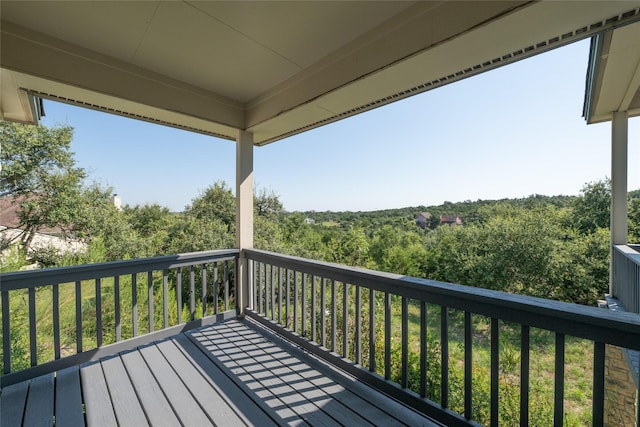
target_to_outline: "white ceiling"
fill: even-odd
[[[598,63],[597,72],[592,102],[587,119],[589,123],[594,123],[611,120],[611,113],[617,111],[626,111],[630,117],[640,115],[640,23],[620,27],[614,31],[606,33],[602,38],[602,49],[598,55]]]
[[[0,6],[1,28],[0,75],[1,81],[0,112],[5,120],[33,121],[25,90],[33,94],[231,139],[235,139],[238,129],[253,131],[255,144],[260,145],[403,98],[591,35],[607,26],[637,19],[639,1],[539,1],[429,1],[413,2],[391,1],[308,1],[288,2],[258,1],[1,1]]]

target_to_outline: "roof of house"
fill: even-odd
[[[10,195],[0,197],[0,227],[13,228],[21,228],[18,213],[21,201],[26,200],[24,197],[17,197]],[[44,233],[58,233],[62,231],[59,227],[49,228],[51,227],[43,227],[38,231]]]
[[[440,218],[440,222],[443,223],[456,223],[461,224],[462,222],[461,218],[457,215],[441,215]]]

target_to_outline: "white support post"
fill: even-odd
[[[236,163],[236,243],[240,252],[240,256],[237,268],[236,293],[236,303],[241,316],[244,314],[244,309],[252,303],[249,294],[249,272],[247,261],[242,251],[253,247],[253,134],[239,129],[237,138]]]
[[[611,221],[610,225],[611,235],[610,287],[609,291],[611,295],[615,295],[614,289],[613,262],[613,245],[627,244],[628,226],[627,188],[628,150],[628,120],[627,111],[613,113],[612,124],[611,187]]]

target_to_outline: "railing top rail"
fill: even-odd
[[[169,269],[217,261],[233,259],[239,256],[239,249],[217,250],[179,254],[148,258],[64,267],[43,269],[19,272],[3,273],[0,277],[0,290],[6,291],[31,288],[44,285],[63,283],[93,279],[97,277],[106,277],[165,269]]]
[[[604,343],[640,350],[640,316],[632,313],[615,313],[608,310],[540,298],[511,294],[503,292],[423,279],[311,260],[252,249],[243,251],[247,258],[260,262],[270,263],[297,271],[328,278],[439,305],[487,316]]]
[[[638,252],[638,248],[640,248],[638,245],[613,245],[614,249],[621,254],[624,255],[637,263],[640,263],[640,252]]]

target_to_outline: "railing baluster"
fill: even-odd
[[[164,268],[163,273],[163,320],[164,328],[168,328],[169,326],[168,300],[168,270]]]
[[[265,310],[264,315],[268,318],[271,316],[269,311],[270,309],[270,304],[271,294],[270,287],[271,275],[270,271],[271,267],[269,264],[264,264],[265,287],[264,297],[265,299]]]
[[[335,280],[331,280],[331,301],[332,299],[331,306],[331,336],[332,334],[331,343],[332,341],[331,350],[332,352],[336,352],[337,344],[336,346],[337,332],[337,288]]]
[[[201,279],[202,293],[202,316],[203,318],[207,316],[207,275],[206,264],[203,264],[201,268],[201,275],[202,275]]]
[[[402,306],[401,309],[401,341],[402,339],[401,348],[401,384],[402,388],[408,388],[408,298],[403,296],[401,299]]]
[[[35,288],[29,288],[28,293],[29,320],[30,332],[30,356],[31,366],[37,366],[37,355],[36,332],[36,302],[35,300],[36,292]]]
[[[278,324],[282,325],[283,323],[282,319],[283,309],[283,276],[282,267],[278,267],[278,272],[277,276],[278,280],[278,293],[277,297],[278,303]]]
[[[592,425],[597,426],[604,424],[605,377],[605,361],[606,347],[604,343],[594,342],[594,349],[593,374],[593,396],[592,403],[593,407],[592,412]],[[640,412],[640,405],[638,409]]]
[[[277,314],[276,303],[275,295],[276,281],[276,267],[273,265],[271,265],[271,318],[274,322],[276,319]]]
[[[298,279],[298,273],[294,269],[293,274],[294,297],[294,304],[293,308],[294,312],[293,317],[293,331],[296,332],[298,331],[298,313],[299,297],[298,284],[299,286]]]
[[[500,347],[499,336],[499,323],[497,318],[491,318],[491,350],[491,381],[490,385],[491,389],[490,406],[490,418],[492,426],[498,426],[499,420],[499,351]]]
[[[76,280],[75,285],[75,292],[76,314],[75,318],[76,324],[76,351],[79,355],[83,350],[82,329],[82,307],[81,286],[81,282]]]
[[[301,273],[302,277],[302,307],[301,305],[302,328],[301,330],[302,336],[307,337],[306,317],[307,293],[307,273]]]
[[[114,276],[114,306],[115,328],[116,342],[121,341],[121,311],[120,290],[120,286],[119,280],[120,276]]]
[[[218,314],[219,310],[219,289],[218,285],[219,281],[218,263],[214,261],[213,274],[213,295],[214,305],[213,314]]]
[[[224,261],[224,272],[225,294],[225,311],[229,311],[229,289],[230,285],[229,274],[229,265],[228,261]],[[237,273],[236,276],[234,277],[237,277]],[[233,301],[237,301],[237,298],[236,300]]]
[[[137,287],[137,274],[133,272],[132,277],[132,321],[133,337],[138,336],[138,320]]]
[[[53,328],[54,350],[54,360],[60,359],[60,327],[59,304],[59,284],[52,284],[52,294],[53,316]]]
[[[148,293],[147,291],[148,303],[148,324],[149,322],[148,329],[149,333],[154,332],[154,300],[153,279],[153,275],[152,271],[148,271],[147,276],[147,285]]]
[[[473,361],[472,354],[473,350],[472,339],[473,328],[471,312],[465,310],[464,317],[464,375],[465,379],[464,384],[464,414],[467,419],[472,419],[472,397],[473,365]]]
[[[369,369],[372,373],[376,371],[376,360],[375,362],[376,354],[376,336],[375,332],[376,328],[376,318],[375,313],[376,309],[375,298],[375,291],[372,287],[369,291],[369,357]]]
[[[236,281],[237,283],[236,277],[237,279],[238,275],[239,263],[240,261],[238,256],[233,259],[233,265],[231,271],[230,269],[230,273]],[[238,309],[243,310],[243,308],[239,307],[237,301],[238,295],[241,290],[239,288],[235,287],[234,288],[234,293],[233,297],[234,303],[234,308]]]
[[[420,305],[420,396],[424,399],[427,395],[427,336],[428,332],[427,311],[427,303],[421,300]]]
[[[317,303],[316,280],[316,276],[312,274],[311,279],[311,340],[317,343],[317,336],[316,332],[317,332],[316,322],[317,318]]]
[[[192,322],[195,318],[195,272],[194,267],[192,264],[190,267],[190,276],[189,280],[190,286],[190,319]]]
[[[9,291],[0,291],[2,306],[2,323],[3,341],[2,345],[3,351],[3,373],[7,374],[11,372],[11,351],[10,312]]]
[[[529,380],[530,376],[529,372],[530,362],[530,330],[528,325],[521,325],[521,347],[520,351],[521,355],[520,392],[520,426],[528,426],[529,422],[528,420],[529,416]]]
[[[321,284],[321,312],[320,310],[321,316],[321,341],[322,339],[321,345],[326,348],[326,288],[326,279],[322,277],[320,278]]]
[[[385,313],[384,317],[385,335],[385,369],[384,376],[388,381],[391,377],[391,295],[389,292],[385,292]]]
[[[449,351],[448,340],[448,308],[445,306],[441,306],[441,331],[440,329],[441,337],[441,407],[448,408],[449,381],[448,368]]]
[[[98,348],[102,346],[103,335],[102,328],[102,309],[101,286],[101,279],[97,278],[95,281],[95,291],[96,313],[96,342]]]
[[[555,380],[554,403],[554,427],[562,427],[564,420],[564,376],[565,354],[565,334],[555,333]]]
[[[259,314],[265,314],[264,308],[262,280],[263,277],[262,272],[263,267],[263,263],[256,263],[257,273],[256,277],[257,299],[257,304],[256,309]],[[214,293],[216,288],[215,288],[217,281],[217,274],[215,274],[216,280],[214,280]]]
[[[289,322],[290,290],[290,270],[286,268],[285,273],[285,319],[284,326],[287,327],[289,326]]]
[[[343,282],[343,305],[342,309],[343,313],[343,320],[342,329],[343,335],[342,356],[347,359],[348,355],[348,296],[349,292],[348,288],[348,284],[345,282]]]
[[[182,311],[183,307],[182,300],[182,267],[176,267],[176,289],[177,311],[177,320],[178,324],[182,324]]]
[[[253,272],[252,275],[252,279],[249,283],[253,290],[252,291],[253,302],[252,307],[256,312],[260,313],[259,305],[258,292],[258,282],[259,284],[258,270],[259,266],[258,263],[253,261],[254,260],[249,260]]]
[[[361,287],[358,285],[356,285],[355,290],[356,295],[355,296],[356,301],[355,304],[355,344],[354,342],[355,350],[355,361],[358,365],[362,363],[362,350],[361,327]]]

